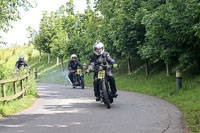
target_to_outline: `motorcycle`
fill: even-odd
[[[77,69],[77,70],[72,71],[74,84],[73,87],[74,88],[78,87],[79,86],[82,88],[80,89],[84,89],[85,85],[84,84],[84,74],[83,74],[81,69]]]
[[[114,102],[113,96],[112,96],[110,87],[109,87],[107,78],[106,73],[106,69],[108,69],[108,63],[105,61],[103,61],[102,64],[96,66],[95,70],[91,70],[91,72],[92,72],[96,71],[98,76],[97,75],[98,80],[98,84],[100,92],[100,101],[104,103],[107,107],[108,109],[110,108],[110,104]]]

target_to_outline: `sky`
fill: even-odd
[[[27,39],[28,33],[26,30],[27,27],[30,26],[34,29],[38,30],[39,28],[40,19],[42,18],[42,12],[45,10],[49,12],[51,11],[55,11],[62,5],[69,1],[70,0],[36,0],[37,2],[37,7],[35,8],[31,8],[29,11],[25,11],[21,12],[21,19],[16,22],[12,22],[13,28],[8,31],[8,33],[2,35],[5,42],[6,40],[7,44],[7,45],[14,44],[21,44],[28,43],[28,37]],[[79,11],[80,13],[84,13],[84,11],[86,8],[86,0],[74,0],[75,10],[75,12]]]

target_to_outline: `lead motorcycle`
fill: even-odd
[[[110,108],[110,104],[114,102],[113,96],[112,96],[110,87],[109,87],[106,73],[106,69],[108,69],[108,65],[107,61],[104,60],[102,63],[102,64],[96,66],[95,69],[96,70],[90,70],[91,72],[95,72],[93,71],[97,72],[98,76],[97,75],[98,80],[98,84],[100,92],[100,96],[101,102],[102,102],[106,105],[108,109]]]

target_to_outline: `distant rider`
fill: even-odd
[[[117,67],[117,65],[114,60],[110,57],[109,53],[104,51],[104,44],[102,43],[98,40],[97,40],[93,47],[93,52],[95,53],[91,56],[90,57],[90,63],[89,67],[88,67],[90,71],[94,70],[94,94],[96,98],[96,101],[100,101],[100,93],[98,83],[98,74],[96,70],[95,72],[95,67],[98,65],[102,64],[102,63],[104,59],[115,68]],[[107,67],[106,73],[108,80],[109,81],[112,93],[112,95],[115,99],[118,96],[116,87],[115,80],[112,74],[111,69],[108,65],[108,69]]]
[[[77,71],[78,65],[80,69],[81,68],[82,69],[83,68],[80,63],[77,59],[77,56],[74,54],[72,54],[71,57],[71,59],[68,63],[68,67],[69,75],[68,76],[73,86],[74,86],[73,75],[73,73]]]
[[[28,67],[30,65],[24,61],[24,56],[21,55],[19,58],[19,59],[16,63],[15,65],[16,69],[17,74],[18,73],[21,67],[21,66]]]

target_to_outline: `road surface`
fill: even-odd
[[[83,90],[79,88],[73,89],[64,85],[47,84],[43,83],[37,84],[38,88],[39,97],[33,105],[29,108],[21,112],[9,117],[4,118],[0,120],[0,133],[183,133],[183,129],[181,119],[181,112],[173,105],[163,100],[150,96],[130,92],[122,91],[118,91],[119,97],[115,100],[110,109],[107,109],[105,105],[94,100],[92,88],[86,88]]]

